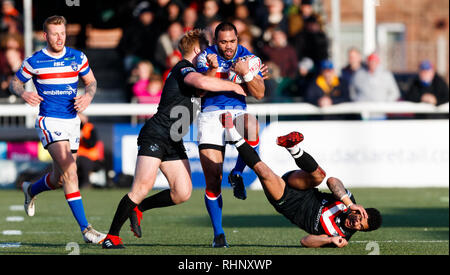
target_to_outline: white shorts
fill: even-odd
[[[225,130],[220,121],[220,116],[222,113],[229,112],[233,115],[233,119],[239,116],[247,113],[247,111],[242,109],[238,110],[220,110],[208,112],[201,112],[198,117],[198,140],[200,149],[204,149],[222,147],[226,145],[227,139],[226,141]]]
[[[38,116],[36,120],[35,127],[38,133],[39,138],[42,143],[44,148],[47,149],[48,145],[55,142],[60,141],[69,141],[72,152],[77,151],[79,147],[80,139],[80,119],[78,116],[74,118],[70,119],[65,119],[49,117]]]

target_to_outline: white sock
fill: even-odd
[[[292,147],[288,148],[286,148],[294,158],[299,158],[303,153],[303,151],[301,147],[297,144]]]
[[[241,142],[242,139],[245,143],[245,141],[241,135],[238,132],[234,126],[233,128],[227,129],[226,130],[227,134],[226,136],[226,140],[229,141],[234,142],[241,143],[240,145],[236,144],[237,147],[242,144]]]

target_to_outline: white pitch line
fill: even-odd
[[[445,243],[450,241],[448,240],[386,240],[376,241],[372,240],[374,241],[350,241],[353,243],[367,243],[371,242],[382,243]]]
[[[24,206],[22,205],[11,205],[9,208],[10,211],[24,211]]]
[[[0,248],[16,248],[21,246],[21,243],[19,242],[15,242],[17,243],[0,243]]]
[[[10,216],[6,218],[6,221],[9,222],[20,222],[24,221],[24,217],[20,216]]]
[[[22,235],[22,231],[20,230],[5,230],[1,232],[3,233],[1,234],[6,235]]]

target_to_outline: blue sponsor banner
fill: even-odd
[[[113,128],[113,167],[116,174],[122,174],[133,175],[134,171],[137,153],[137,140],[142,124],[134,126],[127,124],[115,124]],[[200,161],[198,148],[197,135],[197,128],[195,124],[190,126],[189,132],[183,138],[184,144],[190,163],[193,187],[196,188],[205,188],[205,179]],[[227,145],[223,167],[223,174],[222,187],[224,188],[231,187],[228,183],[228,176],[230,172],[234,167],[237,161],[238,153],[234,146]],[[256,180],[256,174],[247,167],[246,167],[242,175],[246,186],[248,186]],[[267,125],[260,125],[260,133],[262,130]],[[160,185],[155,184],[155,188]]]
[[[7,143],[5,142],[0,141],[0,159],[7,159]]]

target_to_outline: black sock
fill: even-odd
[[[170,206],[175,205],[170,195],[170,189],[167,189],[145,199],[138,205],[138,209],[142,212],[153,208],[166,207]]]
[[[243,138],[235,143],[237,149],[239,153],[239,154],[246,165],[252,169],[257,163],[261,161],[260,157],[254,149],[254,148],[249,145]]]
[[[115,214],[109,231],[108,234],[112,235],[119,236],[119,235],[121,228],[125,222],[129,217],[131,212],[136,206],[136,205],[129,197],[127,193],[121,200],[118,206]]]
[[[304,150],[300,156],[293,156],[296,163],[299,168],[309,173],[311,173],[315,171],[318,167],[318,164],[311,155],[310,155],[306,152]]]

